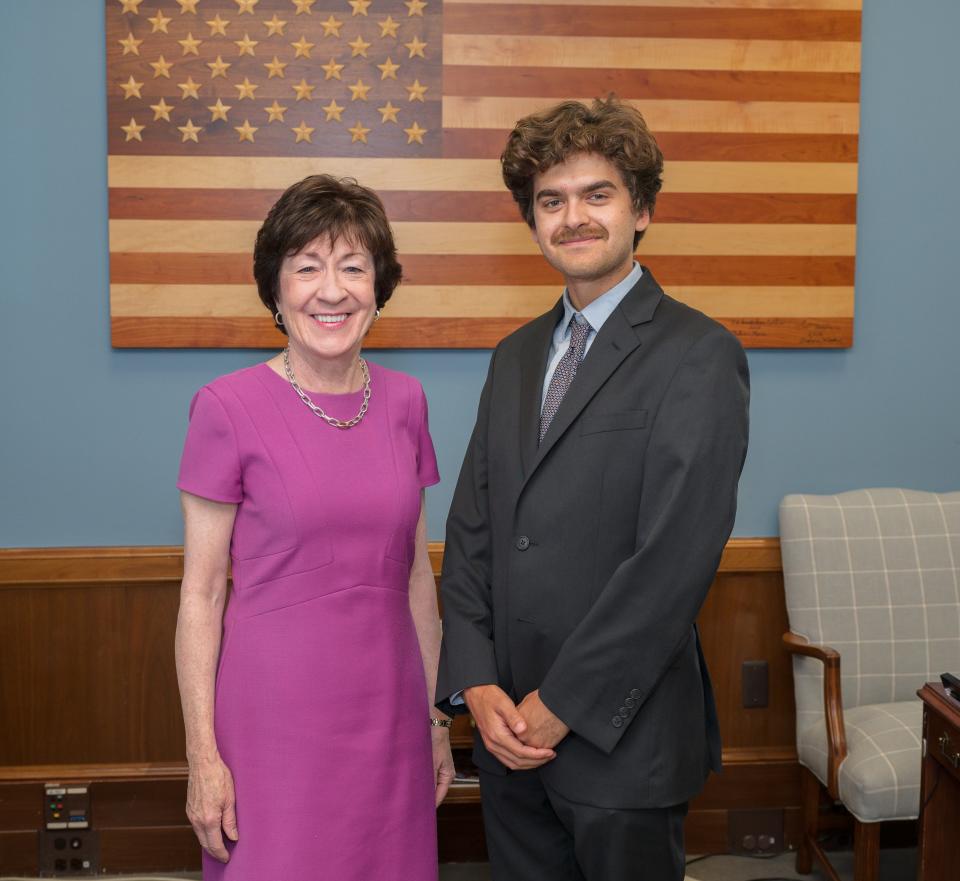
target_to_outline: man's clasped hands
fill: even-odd
[[[463,695],[489,752],[510,770],[526,770],[538,767],[556,757],[555,747],[571,730],[542,701],[537,690],[529,693],[517,706],[499,686],[488,684],[475,686],[465,689]]]

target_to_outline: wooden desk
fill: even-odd
[[[918,881],[955,881],[960,875],[960,702],[950,697],[940,683],[927,683],[918,693],[924,704],[922,773],[920,799]]]

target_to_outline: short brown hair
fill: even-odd
[[[519,120],[509,136],[501,160],[503,178],[528,225],[534,229],[533,177],[577,155],[592,153],[601,155],[617,167],[629,191],[638,214],[646,209],[652,217],[657,195],[662,185],[663,157],[640,112],[611,95],[604,99],[595,99],[590,107],[577,101],[567,101]],[[638,231],[634,238],[634,248],[642,237],[644,231]]]
[[[253,260],[254,274],[260,298],[271,314],[277,312],[279,271],[284,258],[296,253],[318,237],[328,236],[333,243],[342,237],[367,249],[373,257],[375,277],[374,284],[377,308],[382,308],[400,281],[402,273],[392,233],[382,202],[373,190],[358,184],[355,179],[319,174],[310,176],[288,188],[271,208],[257,235]]]

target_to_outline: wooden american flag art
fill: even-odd
[[[366,341],[370,347],[488,347],[557,300],[562,281],[540,256],[500,178],[498,158],[510,128],[520,116],[567,98],[589,99],[613,92],[641,109],[666,155],[665,186],[638,256],[670,293],[722,321],[750,347],[846,347],[853,339],[861,0],[314,0],[106,0],[112,341],[116,347],[273,347],[283,343],[255,292],[251,254],[256,231],[280,191],[310,173],[351,176],[380,193],[395,231],[405,278]]]

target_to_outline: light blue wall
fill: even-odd
[[[0,546],[175,544],[182,538],[174,481],[189,397],[205,381],[265,357],[253,351],[113,351],[109,345],[103,0],[0,0],[0,27],[6,48],[0,59],[0,104],[4,119],[0,145],[0,246],[3,316],[0,326]],[[960,5],[954,0],[865,0],[856,321],[856,344],[847,351],[751,351],[753,380],[752,443],[743,479],[736,535],[775,535],[777,500],[788,491],[834,491],[868,484],[960,489],[960,298],[957,294],[958,210],[960,203],[960,128],[956,37],[960,30]],[[488,357],[488,352],[376,352],[375,360],[418,376],[426,387],[444,482],[429,497],[430,536],[439,539]]]

